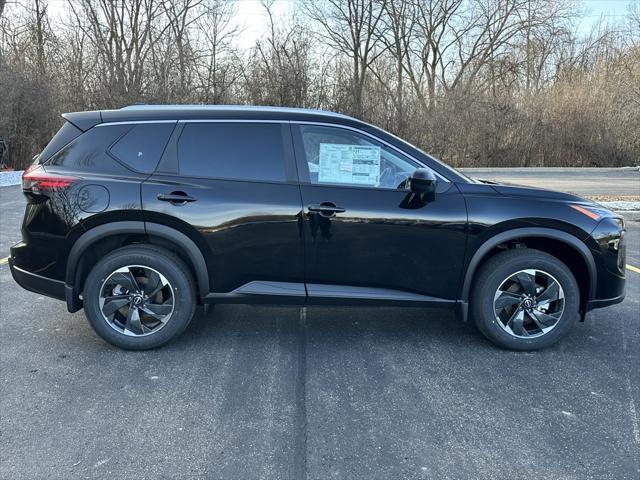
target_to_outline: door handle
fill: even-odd
[[[166,201],[171,203],[175,205],[183,205],[190,202],[195,202],[197,199],[190,196],[183,192],[179,191],[175,191],[168,194],[158,194],[157,199],[161,201]]]
[[[320,204],[313,204],[308,206],[309,212],[313,212],[318,213],[323,216],[328,217],[335,215],[337,213],[342,213],[346,211],[346,209],[338,206],[330,202],[324,202]]]

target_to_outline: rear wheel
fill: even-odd
[[[580,295],[576,280],[567,266],[555,257],[544,252],[530,249],[512,249],[496,255],[488,260],[481,268],[474,282],[471,308],[474,320],[480,331],[490,340],[501,347],[518,350],[533,350],[546,347],[556,342],[566,335],[575,323],[578,317]]]
[[[176,337],[187,327],[193,315],[196,302],[192,277],[186,265],[176,256],[167,250],[149,245],[135,245],[121,248],[109,254],[95,265],[86,280],[83,299],[86,316],[94,330],[106,341],[121,348],[139,350],[157,347]]]

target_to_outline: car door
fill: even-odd
[[[461,273],[466,239],[465,231],[467,218],[465,201],[454,184],[439,176],[437,192],[431,199],[422,199],[405,189],[406,179],[416,168],[424,166],[394,147],[365,132],[346,126],[306,123],[292,124],[305,218],[305,255],[307,290],[310,297],[348,298],[432,301],[455,301]]]
[[[244,287],[254,294],[274,293],[272,282],[289,288],[282,292],[304,297],[303,247],[301,225],[301,202],[294,162],[289,122],[249,121],[180,121],[155,173],[142,186],[142,200],[146,222],[167,224],[190,236],[203,252],[208,267],[210,288],[223,302],[225,294]]]

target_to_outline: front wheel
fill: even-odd
[[[186,265],[176,256],[167,250],[150,245],[136,245],[121,248],[112,252],[99,261],[91,271],[86,280],[83,299],[86,317],[93,328],[104,340],[123,349],[140,350],[155,348],[171,340],[184,331],[193,316],[196,302],[192,277]]]
[[[567,266],[557,258],[545,252],[529,249],[513,249],[498,254],[491,258],[483,265],[474,281],[471,306],[472,315],[475,323],[481,332],[491,341],[501,347],[517,350],[533,350],[547,347],[558,341],[568,333],[578,318],[580,298],[579,288],[573,275]]]

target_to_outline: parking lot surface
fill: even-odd
[[[461,170],[468,176],[496,181],[564,191],[584,196],[607,197],[640,197],[640,167],[633,168],[627,167],[625,168],[469,168]]]
[[[639,479],[640,473],[640,274],[628,270],[627,299],[620,305],[595,311],[562,342],[541,352],[517,353],[493,348],[472,326],[459,323],[451,314],[435,310],[388,308],[291,308],[219,305],[209,314],[200,310],[185,334],[164,348],[145,352],[124,352],[105,343],[92,332],[82,313],[68,314],[64,303],[22,290],[12,281],[7,264],[0,265],[0,479],[53,478],[222,479],[492,479]],[[10,244],[18,240],[24,202],[18,186],[0,188],[0,258],[7,257]],[[640,222],[629,222],[628,264],[640,266]]]

